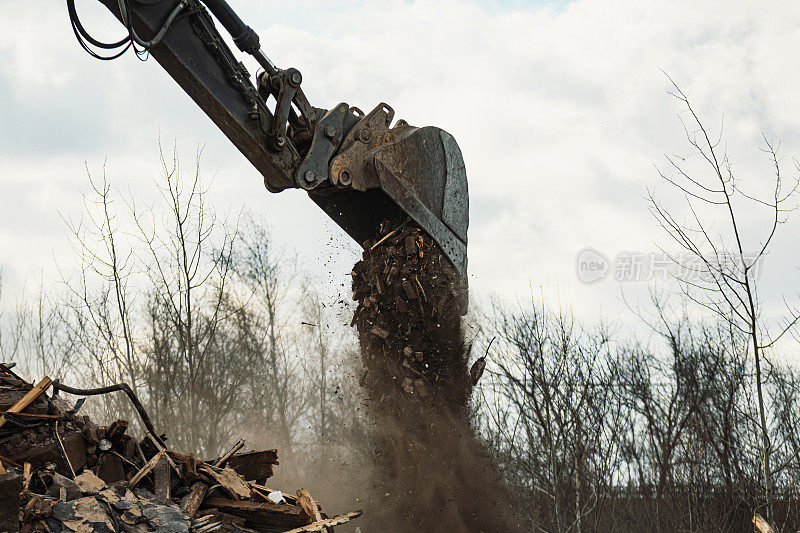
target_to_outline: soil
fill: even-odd
[[[361,381],[368,398],[368,409],[374,425],[373,443],[376,451],[376,475],[370,504],[365,510],[364,520],[374,528],[398,531],[506,531],[516,527],[506,494],[493,462],[470,423],[469,409],[472,384],[468,368],[469,349],[465,346],[462,329],[462,316],[466,311],[466,288],[455,269],[430,236],[410,221],[401,225],[385,220],[374,239],[364,244],[363,258],[353,269],[353,298],[359,302],[352,321],[358,332],[365,373]]]

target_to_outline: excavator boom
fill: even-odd
[[[261,49],[258,35],[242,21],[224,0],[99,0],[120,20],[129,36],[116,43],[102,43],[91,37],[79,19],[74,0],[67,0],[71,22],[79,42],[94,55],[108,60],[116,55],[101,57],[101,51],[133,49],[139,53],[152,55],[157,61],[261,173],[268,191],[278,192],[288,188],[300,188],[359,244],[375,236],[379,224],[384,220],[401,222],[409,217],[432,236],[466,281],[467,256],[468,196],[466,175],[461,151],[452,135],[436,127],[413,127],[401,120],[394,122],[394,111],[383,102],[367,114],[343,102],[328,110],[311,106],[302,91],[302,75],[296,68],[278,68]],[[215,20],[225,28],[240,51],[253,55],[263,69],[254,79],[218,32]]]

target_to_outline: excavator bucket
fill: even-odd
[[[366,146],[363,153],[357,153],[359,161],[351,161],[347,171],[343,172],[341,163],[334,158],[331,173],[331,181],[348,187],[310,190],[309,195],[328,215],[360,244],[375,237],[379,223],[387,219],[400,222],[410,217],[435,240],[466,282],[467,261],[468,197],[466,173],[461,151],[452,135],[436,127],[415,128],[402,123],[388,131],[376,142]]]

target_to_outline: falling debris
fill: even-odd
[[[466,309],[466,289],[459,274],[433,239],[413,223],[405,222],[398,227],[387,222],[383,223],[374,243],[365,242],[363,259],[355,265],[352,274],[353,298],[360,303],[352,319],[361,340],[363,360],[368,376],[365,382],[368,394],[390,412],[398,412],[408,408],[415,411],[424,406],[417,405],[409,406],[409,402],[421,400],[435,409],[441,408],[440,401],[455,412],[465,410],[472,389],[466,359],[467,352],[462,341],[461,318]],[[386,386],[395,387],[398,394],[390,394]]]
[[[167,533],[325,531],[360,516],[360,511],[336,516],[327,516],[306,489],[299,489],[297,497],[263,486],[278,461],[277,450],[242,452],[244,441],[239,441],[221,457],[205,461],[171,450],[164,444],[167,438],[147,430],[145,438],[140,441],[128,434],[128,422],[121,419],[106,427],[94,424],[88,417],[76,414],[83,401],[73,406],[55,394],[47,395],[48,389],[78,391],[44,378],[35,386],[13,373],[8,365],[0,365],[0,429],[0,532],[124,532],[139,533],[155,531]],[[129,395],[146,428],[153,427],[132,391]],[[99,394],[106,390],[87,390],[84,394]],[[126,391],[127,385],[110,389]]]
[[[471,377],[468,364],[469,348],[463,341],[462,319],[467,303],[465,282],[439,246],[426,232],[410,221],[400,224],[384,221],[371,240],[363,244],[363,258],[354,266],[352,274],[353,297],[358,303],[352,323],[357,328],[362,359],[366,372],[361,382],[368,397],[367,412],[370,416],[375,468],[374,482],[366,508],[370,531],[416,532],[425,531],[508,531],[516,527],[498,471],[469,422],[470,397],[480,363]]]

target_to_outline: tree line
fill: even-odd
[[[539,531],[739,531],[750,529],[754,512],[766,516],[777,531],[800,528],[800,431],[800,370],[774,359],[778,341],[791,353],[799,314],[789,305],[780,320],[766,320],[755,269],[790,210],[798,180],[786,180],[776,145],[765,138],[764,152],[770,163],[768,195],[762,199],[740,185],[720,139],[712,139],[684,93],[675,84],[673,93],[681,103],[692,158],[669,157],[659,175],[685,205],[679,208],[649,191],[649,206],[673,246],[695,260],[673,284],[678,294],[653,291],[645,312],[637,312],[651,333],[645,337],[614,330],[606,324],[580,324],[568,309],[551,309],[539,301],[513,305],[497,300],[471,318],[479,326],[472,359],[485,354],[488,363],[473,398],[473,423],[508,484],[511,501],[525,529]],[[16,302],[0,301],[0,361],[18,362],[29,376],[49,375],[84,387],[126,382],[137,392],[157,427],[166,431],[171,446],[211,458],[244,436],[253,447],[278,447],[286,477],[314,475],[320,480],[369,475],[372,456],[359,381],[362,376],[355,334],[346,326],[352,309],[316,286],[299,269],[293,253],[272,241],[265,219],[249,215],[223,216],[210,204],[198,160],[186,171],[177,157],[161,151],[157,201],[146,206],[114,189],[104,175],[91,177],[82,218],[66,220],[78,267],[61,266],[58,279],[27,290]],[[137,419],[124,398],[103,395],[89,403],[95,417]],[[753,231],[742,229],[742,201],[766,211],[765,233],[747,242]],[[332,495],[350,497],[336,483]]]

